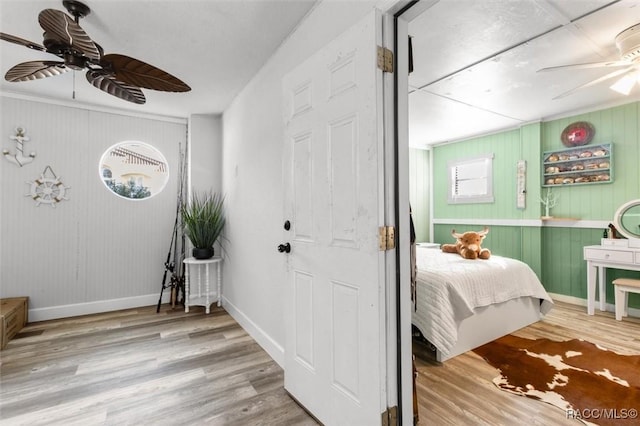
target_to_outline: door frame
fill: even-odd
[[[393,46],[394,58],[394,73],[388,77],[385,73],[384,92],[393,96],[385,96],[384,116],[385,139],[394,142],[386,145],[385,160],[387,170],[394,171],[385,177],[391,199],[387,200],[387,217],[390,223],[396,223],[397,245],[394,255],[387,258],[388,283],[387,300],[390,308],[389,313],[395,312],[395,318],[387,318],[388,372],[395,370],[396,374],[389,374],[389,395],[397,396],[398,412],[398,424],[413,425],[413,372],[411,322],[412,303],[409,284],[410,280],[409,183],[408,103],[408,61],[409,57],[408,40],[409,35],[408,26],[411,21],[438,2],[438,0],[400,0],[385,12],[383,26],[383,41],[385,46]],[[388,406],[393,406],[395,401],[388,401]]]

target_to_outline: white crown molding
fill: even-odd
[[[121,115],[132,117],[148,119],[172,123],[187,124],[187,118],[165,116],[153,114],[143,113],[127,110],[105,107],[78,101],[70,101],[36,96],[13,92],[0,91],[0,97],[4,97],[54,105],[92,111]]]

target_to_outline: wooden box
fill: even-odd
[[[10,339],[12,339],[28,322],[28,297],[20,297],[18,298],[10,298],[0,299],[0,350],[5,348]]]

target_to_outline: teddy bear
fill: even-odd
[[[481,248],[481,244],[489,230],[486,226],[483,231],[477,232],[470,231],[462,234],[456,233],[455,229],[452,229],[452,236],[457,240],[455,244],[444,244],[440,247],[442,251],[448,253],[457,253],[465,259],[489,259],[491,254],[490,250],[485,248]]]

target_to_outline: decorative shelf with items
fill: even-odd
[[[601,145],[584,146],[544,152],[542,160],[543,187],[590,184],[597,183],[613,183],[612,144],[599,144]]]

